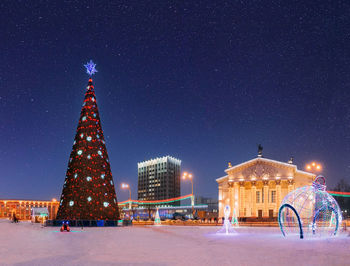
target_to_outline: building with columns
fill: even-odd
[[[301,186],[310,185],[315,177],[313,173],[298,170],[292,159],[287,163],[263,158],[260,150],[258,157],[234,166],[229,163],[229,167],[225,170],[226,175],[217,179],[219,194],[218,192],[219,202],[219,218],[224,216],[224,207],[228,204],[231,208],[231,212],[235,211],[238,217],[265,218],[274,218],[278,216],[278,212],[281,202],[286,195],[293,190]]]
[[[55,198],[50,201],[27,200],[5,199],[0,199],[0,219],[5,218],[12,218],[14,213],[19,220],[31,220],[31,212],[32,208],[47,208],[49,215],[48,219],[55,219],[59,204]]]

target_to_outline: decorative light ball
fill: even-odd
[[[82,150],[78,150],[77,153],[79,155],[81,155],[83,151]]]
[[[89,135],[87,138],[87,141],[91,141],[92,139],[91,135],[90,137]]]
[[[105,202],[103,203],[104,207],[108,207],[109,205],[109,203],[107,202]]]
[[[105,178],[105,174],[102,174],[101,177],[103,180]]]
[[[88,154],[87,159],[91,159],[91,155],[89,155]]]
[[[97,152],[101,157],[102,153],[101,151],[100,151]]]
[[[89,175],[86,179],[87,181],[91,181],[92,179]]]
[[[311,186],[306,186],[298,188],[291,192],[283,199],[279,212],[278,221],[283,235],[298,235],[300,238],[317,236],[322,237],[327,237],[338,234],[337,233],[342,220],[341,211],[337,202],[326,190],[325,178],[322,176],[318,176]]]
[[[93,199],[89,196],[87,199],[89,202]]]
[[[82,121],[85,121],[86,120],[86,116],[83,116],[82,119]]]
[[[74,205],[74,201],[70,201],[69,204],[69,206],[73,206]]]
[[[77,178],[78,176],[78,174],[76,172],[74,175],[74,178]]]
[[[81,132],[80,137],[83,138],[84,134],[82,133]]]

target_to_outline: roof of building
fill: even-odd
[[[300,170],[298,170],[296,165],[294,164],[282,162],[275,160],[265,158],[261,157],[256,157],[258,158],[255,158],[245,162],[239,164],[226,169],[225,172],[228,173],[228,172],[236,169],[248,164],[251,164],[259,161],[272,163],[282,165],[286,167],[294,168],[297,173],[313,176],[316,176],[312,173],[307,172]],[[228,175],[225,175],[225,176],[217,178],[216,181],[218,182],[228,177]]]

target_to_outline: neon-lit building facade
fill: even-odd
[[[271,219],[275,220],[278,216],[278,212],[282,199],[289,193],[295,189],[306,185],[310,185],[315,177],[312,173],[300,171],[291,159],[286,163],[261,157],[263,156],[258,154],[258,157],[234,166],[230,164],[225,171],[226,175],[216,180],[218,184],[219,208],[219,217],[224,217],[224,208],[227,204],[231,207],[231,212],[236,211],[238,217],[243,218],[256,219]]]
[[[158,158],[138,163],[138,200],[160,200],[172,198],[179,197],[181,191],[180,184],[181,164],[181,160],[175,158],[170,156],[166,156],[164,157]]]

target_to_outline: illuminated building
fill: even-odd
[[[180,183],[181,161],[177,159],[170,156],[166,156],[164,157],[158,158],[138,163],[138,200],[159,200],[177,197],[181,196],[180,195]]]
[[[52,201],[22,200],[13,200],[8,199],[4,200],[0,200],[0,218],[12,218],[14,213],[19,220],[31,220],[31,212],[32,208],[47,208],[49,215],[48,219],[55,219],[59,204],[54,198]]]
[[[243,163],[233,166],[229,162],[229,167],[225,170],[226,175],[217,179],[219,198],[219,217],[224,217],[224,207],[228,204],[231,208],[231,216],[234,209],[239,217],[256,218],[276,218],[278,215],[278,211],[282,200],[287,194],[296,188],[311,184],[315,176],[314,174],[298,170],[296,165],[294,165],[292,159],[287,163],[269,159],[263,158],[260,150],[258,157]]]

